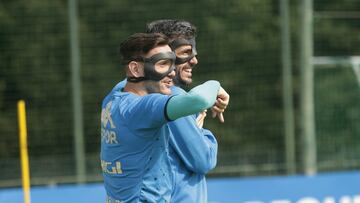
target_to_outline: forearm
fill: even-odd
[[[216,81],[211,80],[193,88],[188,93],[174,96],[169,101],[167,105],[166,111],[169,119],[174,120],[178,118],[196,113],[204,110],[213,106],[216,100],[218,92],[220,88],[220,83]]]
[[[188,116],[176,120],[168,124],[173,134],[170,137],[170,143],[188,170],[192,171],[199,174],[205,174],[209,171],[214,168],[216,164],[217,150],[217,142],[214,136],[209,130],[201,129],[196,126],[195,120],[192,116]]]

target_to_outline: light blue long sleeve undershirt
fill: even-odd
[[[166,110],[168,118],[171,120],[175,120],[178,118],[200,112],[213,106],[216,100],[218,92],[220,88],[220,83],[214,80],[210,80],[202,84],[191,89],[188,93],[174,96],[169,99]]]

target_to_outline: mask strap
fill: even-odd
[[[130,82],[136,83],[147,80],[147,78],[145,77],[127,77],[127,81]]]

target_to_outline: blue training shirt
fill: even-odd
[[[170,97],[168,95],[156,94],[151,94],[144,96],[139,96],[131,93],[118,91],[111,91],[102,102],[101,125],[101,164],[107,197],[107,202],[170,202],[173,180],[170,163],[168,157],[168,140],[170,132],[167,122],[164,110],[167,102]]]
[[[169,123],[169,126],[172,133],[170,136],[170,148],[169,146],[171,164],[173,168],[175,183],[174,190],[173,190],[171,202],[178,203],[182,202],[193,203],[203,203],[207,202],[207,188],[205,174],[216,166],[218,145],[215,137],[209,130],[198,127],[196,123],[196,115],[192,115],[183,117]],[[174,86],[172,89],[172,94],[181,94],[186,92],[179,87]]]
[[[171,202],[177,203],[179,202],[200,203],[207,202],[207,188],[205,176],[206,173],[215,167],[217,159],[217,155],[218,145],[215,137],[209,130],[201,128],[201,130],[196,124],[196,115],[192,115],[180,118],[168,124],[172,133],[170,135],[169,158],[173,170],[174,180],[174,185],[171,197]],[[112,92],[120,91],[126,85],[126,79],[119,83],[113,88]],[[173,95],[185,93],[185,91],[179,87],[173,86],[172,91]]]

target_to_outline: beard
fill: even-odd
[[[194,66],[190,64],[187,62],[185,66],[185,64],[181,67],[183,68],[176,68],[176,74],[174,78],[173,79],[175,85],[177,86],[184,87],[188,87],[192,82],[192,78],[184,79],[183,79],[181,75],[181,71],[183,71],[183,69],[192,69],[193,71]]]

